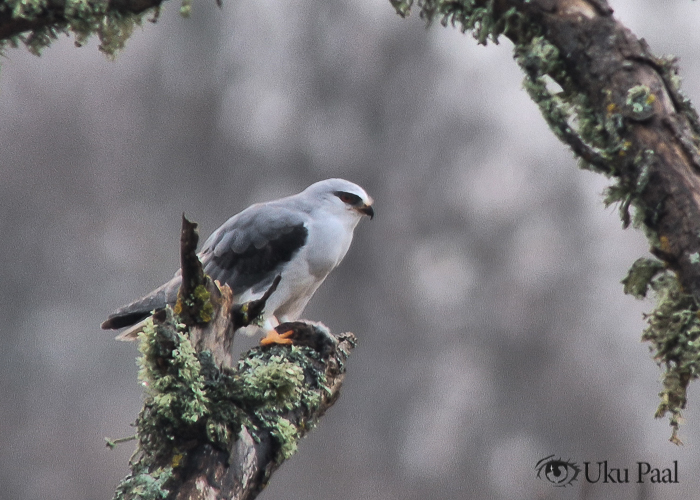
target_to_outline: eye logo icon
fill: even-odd
[[[537,472],[537,478],[545,480],[557,487],[565,487],[573,483],[577,478],[581,470],[576,463],[569,461],[564,461],[560,459],[555,459],[553,454],[538,461],[535,468]]]

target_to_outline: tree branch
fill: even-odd
[[[624,227],[631,223],[643,229],[649,240],[652,253],[664,263],[659,265],[646,259],[635,264],[626,280],[625,289],[642,298],[650,287],[658,297],[657,309],[648,316],[649,326],[642,337],[653,344],[656,361],[666,369],[657,417],[671,412],[672,441],[679,443],[677,435],[681,409],[685,407],[687,384],[700,374],[700,320],[697,315],[700,295],[700,127],[697,114],[688,100],[681,94],[675,61],[655,57],[645,42],[639,39],[612,16],[613,12],[605,0],[419,0],[420,16],[430,22],[436,19],[472,32],[482,45],[505,34],[514,44],[515,59],[525,72],[524,86],[557,136],[572,148],[584,167],[600,172],[615,179],[615,184],[608,189],[606,203],[619,203]],[[390,0],[400,15],[408,15],[414,0]]]
[[[355,343],[355,335],[345,334],[335,337],[321,324],[301,322],[285,323],[277,327],[279,333],[292,331],[292,346],[259,347],[249,350],[233,368],[229,350],[236,327],[253,322],[278,283],[279,277],[262,299],[243,305],[232,304],[232,293],[227,286],[221,287],[204,274],[195,252],[197,243],[196,226],[183,218],[181,253],[183,282],[174,311],[167,308],[156,312],[139,335],[141,356],[139,378],[147,389],[147,398],[137,420],[139,448],[130,463],[132,472],[118,486],[114,499],[254,499],[282,462],[294,454],[298,440],[306,434],[338,397],[344,377],[346,360]]]
[[[51,24],[60,25],[69,23],[71,17],[70,0],[48,0],[41,5],[38,1],[36,6],[23,9],[17,7],[17,3],[4,0],[0,4],[0,40],[6,40],[25,32],[39,29]],[[112,12],[124,15],[129,14],[140,14],[149,9],[159,7],[163,0],[109,0],[103,4],[94,1],[94,12],[100,11],[105,13]]]
[[[7,46],[16,47],[21,40],[30,51],[38,55],[44,47],[48,46],[61,33],[74,33],[76,46],[81,46],[95,33],[100,39],[100,50],[112,58],[124,45],[136,25],[142,24],[144,15],[151,11],[155,13],[150,20],[156,22],[162,0],[0,0],[0,52]],[[189,13],[190,0],[183,0],[181,10],[184,16]]]

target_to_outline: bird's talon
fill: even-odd
[[[291,337],[295,331],[291,330],[280,334],[274,329],[268,331],[266,336],[260,342],[262,346],[273,345],[271,344],[289,345],[293,344]]]

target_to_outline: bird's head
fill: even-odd
[[[319,197],[327,210],[340,214],[347,213],[354,215],[358,220],[363,215],[369,216],[371,220],[374,217],[373,200],[366,192],[363,188],[349,181],[336,178],[320,181],[308,187],[305,191]]]

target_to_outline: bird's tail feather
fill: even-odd
[[[171,280],[142,298],[135,301],[120,308],[109,316],[107,320],[102,323],[101,329],[117,329],[138,324],[151,315],[152,311],[162,308],[169,304],[172,305],[177,301],[177,295],[181,282],[181,276],[177,275]],[[120,334],[117,338],[121,340],[130,340],[120,338],[132,329],[130,329]]]

